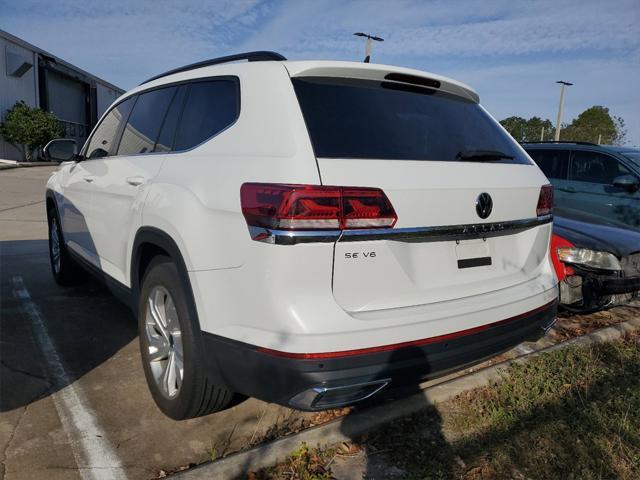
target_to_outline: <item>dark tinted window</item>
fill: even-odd
[[[88,158],[98,158],[110,155],[117,132],[122,121],[126,120],[128,116],[134,101],[133,97],[126,100],[115,107],[108,113],[96,128],[88,144],[85,155]]]
[[[459,155],[476,151],[498,151],[515,158],[509,162],[530,164],[528,158],[522,154],[516,144],[477,103],[433,89],[407,86],[386,82],[337,78],[306,77],[293,79],[293,83],[317,157],[427,160],[456,161]]]
[[[564,180],[567,178],[567,174],[569,162],[569,150],[532,149],[527,151],[532,158],[549,179],[560,179]]]
[[[623,155],[629,159],[633,162],[639,167],[640,167],[640,151],[636,151],[638,152],[623,152]]]
[[[168,152],[172,150],[176,131],[184,103],[185,95],[189,86],[184,85],[179,88],[172,101],[161,129],[154,151],[159,152]]]
[[[574,151],[571,169],[570,180],[611,185],[617,176],[630,174],[630,171],[615,158],[597,152],[585,151]]]
[[[176,91],[176,87],[170,87],[150,91],[139,95],[131,113],[121,138],[117,153],[119,155],[127,155],[144,153],[153,151],[161,126],[173,97]]]
[[[199,144],[218,133],[230,125],[237,119],[239,112],[239,94],[237,83],[231,80],[216,80],[195,83],[191,84],[189,90],[175,140],[174,150],[183,150],[191,148]]]

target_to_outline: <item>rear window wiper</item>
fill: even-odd
[[[489,150],[467,150],[459,152],[456,156],[456,160],[461,161],[492,161],[505,159],[509,160],[513,160],[514,156],[509,155],[505,153],[499,151]]]

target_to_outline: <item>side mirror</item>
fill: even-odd
[[[71,139],[53,139],[43,148],[43,154],[46,159],[50,161],[67,161],[74,160],[77,154],[77,145],[75,140]]]
[[[629,192],[633,192],[637,191],[640,187],[640,180],[633,175],[627,174],[628,175],[623,175],[616,177],[613,181],[613,185],[616,187],[621,188]]]

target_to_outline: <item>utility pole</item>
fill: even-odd
[[[361,32],[357,32],[353,35],[367,38],[366,39],[365,52],[365,57],[364,62],[369,64],[371,55],[372,47],[372,41],[377,41],[381,42],[385,40],[380,37],[367,34]]]
[[[555,141],[560,141],[560,135],[561,123],[564,105],[565,86],[571,86],[574,84],[564,81],[558,81],[555,83],[561,84],[561,89],[559,107],[556,125],[555,137]]]

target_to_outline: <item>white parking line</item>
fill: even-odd
[[[73,385],[71,380],[48,332],[47,327],[23,282],[22,276],[13,276],[14,296],[19,300],[24,311],[31,320],[36,339],[48,363],[48,367],[55,382],[65,387],[51,395],[62,425],[68,438],[82,480],[126,479],[126,473],[119,457],[101,429],[95,415],[89,407],[88,401],[79,387]]]

